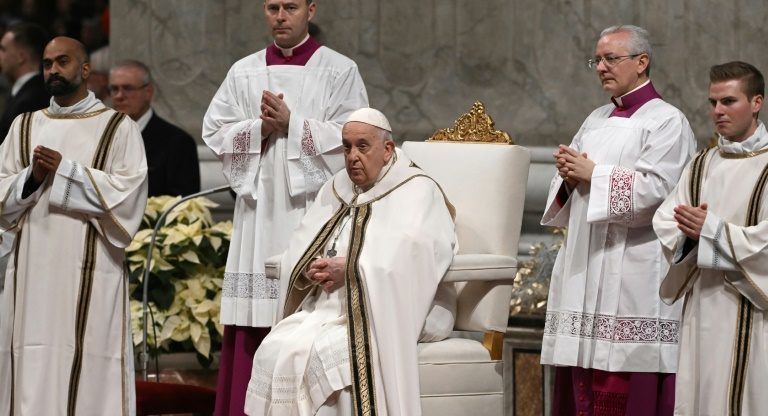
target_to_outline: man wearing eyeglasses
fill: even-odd
[[[198,192],[200,188],[199,164],[196,145],[192,137],[181,129],[168,122],[155,113],[151,107],[154,89],[149,68],[141,62],[133,60],[126,60],[113,67],[109,75],[109,92],[115,109],[126,114],[137,123],[142,133],[148,166],[149,196],[169,195],[174,196],[185,196]]]
[[[558,255],[552,274],[542,349],[542,364],[557,366],[552,415],[672,415],[674,401],[674,376],[677,366],[680,305],[668,306],[659,297],[659,287],[668,267],[663,260],[662,249],[654,234],[651,222],[654,212],[675,185],[696,148],[696,143],[688,122],[679,110],[662,100],[649,78],[652,53],[647,31],[637,26],[623,25],[605,29],[598,40],[594,57],[588,61],[588,67],[596,72],[604,91],[610,95],[611,103],[598,108],[590,114],[568,146],[560,145],[554,156],[558,173],[553,178],[542,224],[568,228],[567,236]]]

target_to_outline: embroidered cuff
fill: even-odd
[[[78,162],[62,159],[54,177],[50,198],[50,203],[65,210],[68,209],[73,186],[83,183],[83,168]]]
[[[705,268],[729,271],[736,271],[737,269],[732,259],[728,242],[725,233],[725,222],[713,213],[708,212],[700,234],[698,253],[698,267]]]
[[[604,221],[629,223],[633,220],[634,197],[633,193],[634,179],[634,171],[625,167],[609,165],[596,165],[593,171],[590,187],[590,201],[587,214],[587,222],[599,222]]]

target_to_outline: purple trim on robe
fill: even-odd
[[[650,100],[657,98],[661,99],[660,94],[655,89],[651,81],[646,84],[646,85],[624,96],[620,97],[621,105],[619,103],[616,99],[612,97],[611,100],[616,107],[611,113],[609,117],[618,117],[629,118],[641,107]]]
[[[291,56],[285,57],[280,49],[273,43],[266,48],[266,66],[277,65],[291,65],[304,66],[318,49],[322,46],[319,42],[310,36],[303,44],[293,49],[293,52]]]

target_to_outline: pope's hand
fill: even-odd
[[[345,282],[346,257],[333,257],[331,258],[321,258],[312,261],[307,270],[306,275],[313,283],[322,287],[326,292],[330,293],[344,286]]]

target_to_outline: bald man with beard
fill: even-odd
[[[141,134],[132,119],[105,106],[86,87],[90,69],[85,48],[76,39],[57,37],[46,46],[43,59],[45,85],[53,100],[48,108],[22,115],[14,121],[7,139],[0,148],[0,228],[17,230],[8,268],[0,273],[4,283],[0,298],[0,414],[27,415],[123,415],[135,413],[131,342],[124,251],[141,223],[147,195],[146,162]]]

